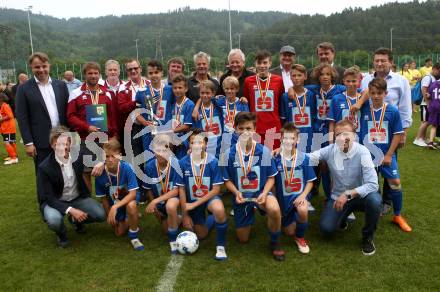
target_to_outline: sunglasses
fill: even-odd
[[[136,71],[141,67],[133,67],[131,68],[127,68],[126,70],[130,72],[131,71]]]

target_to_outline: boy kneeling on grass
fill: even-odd
[[[103,149],[105,153],[105,170],[95,181],[96,197],[102,197],[102,203],[107,215],[107,221],[112,227],[116,236],[123,236],[128,230],[128,236],[134,249],[137,250],[143,250],[144,246],[138,238],[139,229],[138,226],[138,212],[136,202],[136,193],[138,189],[138,185],[136,177],[131,165],[127,162],[121,160],[121,144],[115,139],[110,139],[107,143],[103,144]]]
[[[292,122],[283,125],[281,129],[281,149],[280,153],[274,157],[275,162],[278,172],[275,179],[274,193],[276,193],[282,213],[282,226],[286,234],[293,237],[301,253],[308,254],[310,250],[306,240],[304,238],[308,223],[308,202],[307,198],[313,187],[313,181],[317,179],[312,166],[309,165],[309,159],[306,154],[297,150],[297,145],[299,141],[299,131]]]

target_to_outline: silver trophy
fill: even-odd
[[[153,123],[154,126],[158,126],[161,124],[159,119],[158,119],[154,113],[154,106],[158,101],[158,100],[155,96],[147,95],[145,91],[143,92],[144,98],[144,100],[145,108],[147,112],[147,118],[146,120]]]

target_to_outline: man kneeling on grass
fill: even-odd
[[[336,123],[335,130],[336,143],[330,145],[312,153],[310,156],[311,163],[317,165],[319,161],[323,161],[327,162],[333,184],[331,194],[331,198],[327,200],[320,219],[320,230],[326,235],[330,235],[339,229],[347,229],[347,216],[354,211],[365,211],[365,222],[362,232],[362,251],[364,255],[371,255],[375,253],[375,247],[373,241],[374,235],[380,214],[381,206],[381,198],[378,192],[378,179],[369,150],[355,141],[356,134],[353,124],[346,119]]]
[[[90,197],[90,192],[86,185],[82,175],[84,167],[81,156],[74,162],[70,154],[71,146],[71,138],[68,134],[69,130],[66,127],[60,126],[52,129],[50,133],[50,144],[54,151],[39,165],[39,170],[37,173],[37,185],[39,197],[39,205],[45,221],[50,229],[55,232],[58,238],[58,243],[60,247],[67,247],[69,243],[66,234],[66,229],[64,223],[64,215],[68,215],[69,220],[74,226],[75,230],[79,233],[84,233],[84,223],[101,222],[105,220],[106,216],[105,212],[101,205]]]

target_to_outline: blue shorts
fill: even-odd
[[[392,155],[391,165],[388,166],[380,165],[378,168],[379,173],[386,179],[398,179],[400,178],[400,174],[398,168],[397,158],[395,154]]]
[[[297,212],[295,207],[293,206],[285,213],[283,213],[281,223],[284,228],[288,226],[297,221]]]
[[[263,217],[265,215],[265,211],[259,208],[258,204],[254,202],[246,202],[242,204],[237,204],[235,200],[235,196],[233,196],[232,199],[233,202],[234,218],[236,228],[240,228],[250,226],[254,224],[255,220],[255,216],[254,214],[257,209]],[[273,194],[269,192],[268,195],[274,196],[273,195]]]
[[[213,196],[209,201],[204,204],[199,206],[196,208],[192,210],[188,211],[188,215],[190,216],[192,220],[194,225],[205,225],[206,217],[206,210],[209,205],[210,204],[215,200],[221,200],[220,196]]]
[[[127,220],[128,218],[128,217],[125,206],[123,207],[118,208],[116,214],[115,218],[117,222],[122,222]],[[107,201],[108,200],[110,207],[112,207],[114,205],[113,200],[106,196]]]
[[[167,217],[166,206],[166,202],[162,202],[156,205],[157,210],[159,213],[162,220],[166,219]]]

